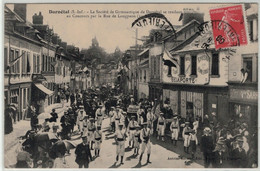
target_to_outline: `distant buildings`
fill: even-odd
[[[14,4],[14,9],[13,11],[6,6],[4,11],[5,15],[4,57],[4,71],[5,75],[4,79],[5,91],[4,89],[5,101],[5,105],[12,103],[16,103],[18,107],[18,113],[17,120],[25,119],[31,117],[27,115],[28,104],[36,107],[38,113],[44,112],[44,107],[45,107],[56,102],[56,97],[58,90],[70,88],[73,92],[76,88],[85,89],[92,84],[88,78],[90,72],[81,72],[85,68],[82,56],[77,47],[68,45],[66,42],[62,42],[61,38],[47,25],[43,24],[43,17],[41,13],[32,16],[33,22],[31,23],[26,20],[26,4]],[[82,85],[77,87],[76,85]]]

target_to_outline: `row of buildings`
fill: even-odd
[[[252,126],[257,126],[258,82],[258,34],[257,32],[258,18],[257,4],[251,4],[251,7],[246,9],[246,14],[249,36],[248,45],[244,46],[215,50],[214,41],[208,41],[212,33],[212,29],[202,35],[198,34],[199,28],[204,21],[204,13],[189,10],[183,12],[183,25],[177,28],[175,34],[168,34],[161,30],[151,32],[148,43],[141,46],[132,47],[124,53],[127,60],[125,69],[127,77],[124,82],[126,90],[138,98],[148,98],[151,100],[158,99],[163,102],[167,99],[169,102],[172,110],[183,118],[190,117],[199,117],[203,120],[206,113],[210,118],[215,112],[219,121],[226,122],[235,115],[243,115]],[[202,45],[207,42],[206,47]]]
[[[69,45],[60,38],[56,32],[47,25],[43,24],[43,17],[41,12],[32,16],[32,23],[26,19],[27,13],[26,4],[14,4],[13,10],[5,6],[4,12],[5,16],[4,49],[4,87],[5,105],[12,103],[16,103],[18,106],[18,110],[17,121],[31,116],[27,116],[27,105],[31,105],[35,106],[39,113],[43,112],[45,107],[56,102],[57,95],[60,89],[65,89],[70,88],[72,92],[78,89],[85,89],[92,86],[93,78],[91,72],[91,68],[87,68],[84,64],[84,55],[81,54],[79,49],[73,45]]]

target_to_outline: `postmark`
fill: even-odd
[[[216,49],[236,46],[245,45],[248,43],[244,18],[243,11],[243,6],[241,5],[235,5],[237,6],[233,6],[220,8],[210,10],[210,14],[212,25],[213,36],[215,44]]]

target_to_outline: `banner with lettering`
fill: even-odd
[[[199,84],[208,84],[210,80],[209,79],[209,70],[210,64],[209,66],[211,53],[207,53],[207,55],[205,51],[205,53],[199,53],[197,56],[197,63],[198,65],[197,70],[198,68],[197,72],[197,76],[198,80],[197,80]]]

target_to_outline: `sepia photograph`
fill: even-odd
[[[162,168],[197,169],[258,168],[258,50],[258,13],[259,5],[255,2],[219,3],[215,2],[187,3],[174,2],[162,3],[118,3],[63,3],[56,2],[50,3],[20,3],[9,3],[3,3],[3,30],[2,34],[3,44],[3,102],[3,168],[9,169],[22,168],[39,169],[59,168],[72,169],[88,168],[93,169],[158,169]]]

